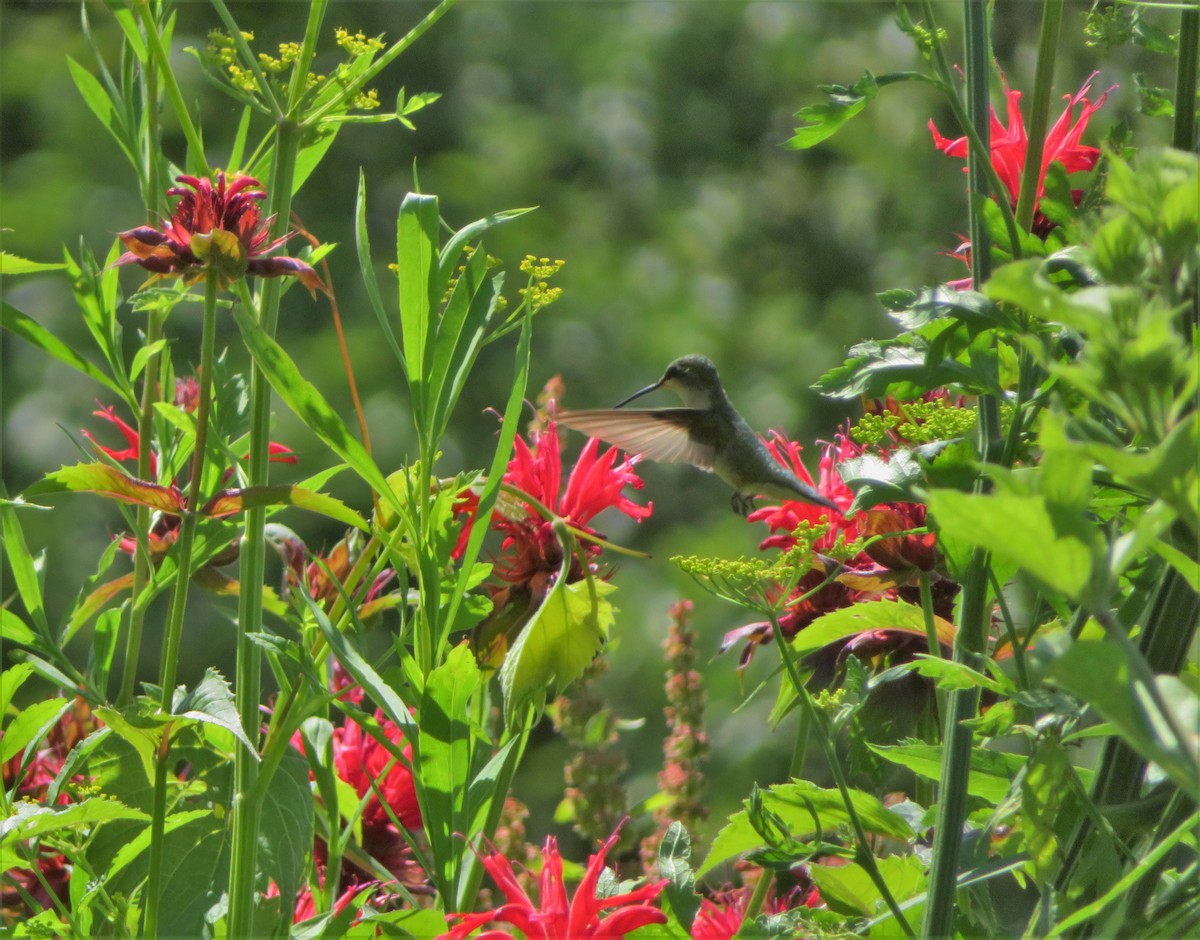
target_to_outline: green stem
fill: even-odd
[[[215,359],[216,305],[219,279],[214,272],[206,277],[199,381],[200,392],[187,508],[183,514],[175,548],[178,566],[168,615],[160,674],[161,691],[160,712],[168,715],[171,711],[178,667],[180,645],[191,576],[192,560],[198,514],[203,502],[202,488],[206,461],[208,427],[211,404],[211,378]],[[144,931],[149,938],[156,936],[162,884],[162,856],[165,825],[167,777],[170,758],[170,726],[168,722],[156,754],[148,880],[146,886]]]
[[[995,201],[1001,213],[1009,239],[1011,252],[1014,258],[1022,257],[1020,233],[1011,207],[1011,196],[990,160],[988,123],[977,125],[972,119],[955,89],[954,77],[940,43],[934,43],[934,62],[943,91],[959,128],[968,139],[969,153],[988,155],[976,170],[986,175]],[[923,11],[931,32],[937,35],[931,0],[922,0]],[[980,253],[976,247],[977,243],[972,240],[972,268]],[[983,252],[985,259],[985,269],[990,269],[990,252]],[[986,22],[982,31],[982,43],[987,46]],[[969,190],[973,193],[980,191],[971,183],[969,171]],[[986,96],[986,81],[983,81],[984,91]],[[985,115],[988,103],[984,100]],[[977,99],[972,98],[973,108]],[[989,243],[985,239],[984,248]],[[968,4],[976,0],[967,0]]]
[[[145,604],[138,602],[151,576],[152,567],[149,546],[149,533],[153,516],[149,507],[139,505],[136,511],[135,536],[137,541],[126,634],[126,645],[121,685],[116,703],[119,708],[130,704],[135,690],[145,618]],[[162,180],[165,160],[162,153],[159,69],[158,60],[152,57],[143,64],[145,121],[142,180],[145,187],[142,195],[147,211],[147,224],[154,226],[165,212],[165,192]],[[145,365],[139,418],[138,479],[151,479],[152,431],[154,405],[160,394],[158,383],[161,353],[152,353]],[[150,347],[161,338],[166,315],[158,310],[151,310],[147,325],[146,346]]]
[[[967,801],[973,733],[965,723],[976,715],[980,690],[973,688],[950,691],[944,716],[941,794],[937,815],[923,936],[938,937],[952,935],[956,908],[957,872]],[[990,61],[985,0],[965,0],[966,63],[968,83],[968,124],[980,139],[978,147],[972,142],[968,163],[971,190],[975,193],[982,191],[982,166],[990,166],[988,143],[989,119],[987,88]],[[990,621],[988,552],[977,549],[972,552],[964,582],[954,653],[955,660],[976,669],[986,649],[987,629]],[[979,448],[984,462],[993,462],[999,427],[999,408],[994,396],[981,396],[979,403]],[[985,232],[983,220],[971,203],[972,279],[977,289],[990,275],[990,252],[980,252],[975,237]],[[984,491],[983,480],[976,484],[976,492]]]
[[[261,684],[261,653],[249,637],[262,630],[262,593],[266,556],[264,533],[266,508],[257,506],[245,512],[245,533],[240,561],[238,635],[235,687],[236,702],[243,729],[257,749],[259,740]],[[234,759],[234,790],[228,920],[230,936],[248,936],[252,931],[259,815],[263,785],[260,776],[266,769],[260,766],[256,755],[238,747]],[[287,118],[279,124],[270,179],[269,215],[275,218],[275,237],[286,232],[290,215],[296,161],[302,138],[298,122]],[[269,479],[270,384],[256,363],[250,378],[251,416],[250,449],[247,472],[250,486],[266,486]],[[259,296],[258,323],[273,338],[278,319],[281,284],[278,279],[265,280]],[[255,308],[244,280],[237,287],[241,303],[252,312]]]
[[[773,869],[763,867],[758,880],[755,884],[752,894],[743,913],[742,925],[752,924],[758,917],[764,906],[775,877]]]
[[[431,11],[409,32],[386,51],[365,71],[356,79],[345,87],[340,95],[327,102],[306,119],[306,125],[315,126],[330,112],[340,109],[346,101],[352,98],[394,60],[405,51],[444,15],[458,0],[441,0],[436,8]]]
[[[137,541],[127,627],[126,645],[121,686],[116,705],[120,708],[130,704],[135,690],[147,606],[139,601],[152,574],[149,542],[152,514],[149,507],[138,505],[136,516],[136,537]],[[154,406],[159,397],[159,375],[160,353],[153,353],[146,362],[139,420],[138,479],[150,480],[153,434]],[[151,346],[161,338],[165,314],[157,310],[150,312],[147,326],[146,345]]]
[[[1042,164],[1054,69],[1064,4],[1064,0],[1045,0],[1042,13],[1041,31],[1031,110],[1027,124],[1027,150],[1020,183],[1019,197],[1015,214],[1017,223],[1023,231],[1031,231],[1042,175]]]
[[[1197,64],[1200,57],[1200,7],[1194,3],[1190,7],[1184,8],[1181,12],[1176,81],[1175,109],[1172,145],[1180,150],[1193,151],[1197,148],[1196,124]]]
[[[208,176],[208,167],[202,139],[192,120],[181,91],[171,68],[169,53],[164,46],[148,0],[132,0],[145,29],[147,43],[158,66],[161,79],[193,158],[203,170],[204,174]]]
[[[931,657],[942,658],[942,650],[940,638],[938,634],[932,595],[930,573],[921,569],[918,575],[919,592],[929,653]],[[938,713],[943,715],[945,706],[944,693],[935,686]]]
[[[800,674],[789,644],[781,629],[776,612],[768,608],[767,612],[778,649],[786,671],[823,753],[844,805],[855,837],[855,860],[866,872],[907,937],[916,938],[914,933],[881,873],[872,852],[861,820],[853,803],[847,779],[824,715],[819,711]]]
[[[1141,860],[1139,864],[1126,875],[1115,883],[1107,892],[1095,901],[1077,910],[1060,922],[1046,937],[1051,938],[1061,936],[1067,931],[1095,917],[1124,894],[1130,891],[1137,882],[1157,865],[1178,844],[1193,834],[1200,822],[1200,813],[1193,813]]]

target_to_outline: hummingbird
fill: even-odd
[[[840,508],[779,463],[730,402],[713,363],[705,356],[692,354],[675,359],[658,380],[622,400],[612,409],[561,411],[555,416],[561,424],[646,458],[662,462],[685,462],[717,475],[735,489],[731,501],[734,510],[745,516],[754,505],[754,496],[762,495],[785,499],[801,499],[841,514]],[[683,407],[621,410],[624,405],[661,388],[672,390],[683,400]]]

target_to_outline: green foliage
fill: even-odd
[[[816,384],[832,400],[880,399],[831,446],[820,473],[847,515],[814,523],[793,507],[764,507],[768,553],[732,561],[710,559],[705,545],[675,564],[712,593],[764,618],[726,637],[776,661],[759,688],[780,682],[768,723],[799,722],[788,782],[763,781],[721,827],[699,871],[690,855],[705,836],[659,818],[658,866],[667,921],[636,935],[686,937],[699,920],[701,877],[741,858],[762,869],[739,935],[843,935],[942,934],[1193,931],[1199,699],[1187,661],[1200,611],[1196,292],[1200,230],[1195,153],[1112,146],[1080,199],[1073,168],[1053,158],[1040,184],[1034,232],[1017,230],[1003,181],[971,197],[972,237],[990,236],[976,291],[919,287],[910,237],[938,197],[922,185],[888,204],[888,226],[864,224],[854,263],[758,254],[739,215],[763,215],[773,238],[798,226],[781,194],[804,190],[822,251],[871,198],[860,180],[891,173],[905,114],[898,94],[888,141],[853,154],[881,88],[905,80],[942,93],[960,134],[987,115],[964,112],[948,58],[950,32],[899,7],[899,24],[926,69],[821,86],[829,101],[800,109],[792,150],[839,137],[841,185],[781,186],[757,167],[727,176],[679,130],[643,145],[673,170],[651,177],[632,117],[625,142],[556,128],[552,94],[525,123],[497,82],[483,108],[467,92],[487,69],[455,75],[432,132],[462,120],[485,145],[486,167],[422,151],[422,178],[438,180],[441,199],[412,187],[397,209],[394,263],[381,270],[369,244],[380,192],[406,190],[364,156],[352,221],[356,260],[328,241],[304,256],[330,262],[345,311],[371,306],[376,323],[346,317],[377,373],[349,379],[361,437],[330,376],[325,331],[306,328],[304,307],[280,319],[286,281],[248,278],[244,240],[222,228],[189,233],[206,291],[157,279],[126,299],[120,287],[120,253],[0,252],[0,272],[55,287],[76,315],[66,327],[34,289],[3,302],[0,325],[121,405],[127,450],[100,446],[0,504],[12,595],[0,611],[7,655],[0,691],[6,783],[0,854],[28,912],[27,934],[430,935],[446,929],[442,912],[475,909],[490,839],[518,848],[524,830],[506,805],[528,751],[548,697],[564,692],[623,630],[605,557],[613,543],[572,513],[547,444],[555,406],[540,400],[525,453],[539,462],[538,493],[517,490],[511,456],[534,371],[533,318],[562,295],[559,260],[526,254],[511,303],[503,264],[485,250],[532,231],[563,255],[576,227],[587,234],[564,282],[605,315],[547,328],[548,350],[575,366],[604,349],[603,382],[618,383],[622,363],[701,339],[742,358],[769,400],[781,374],[828,365],[802,345],[810,291],[837,321],[901,248],[908,284],[878,295],[900,335],[860,343]],[[439,94],[409,95],[383,72],[451,7],[446,0],[390,46],[375,28],[336,30],[333,60],[319,51],[326,3],[312,3],[300,40],[259,54],[224,2],[213,0],[222,28],[197,57],[240,110],[226,129],[172,64],[169,51],[197,34],[188,17],[141,3],[107,12],[103,35],[82,19],[96,70],[68,56],[61,77],[118,146],[155,226],[173,215],[164,193],[179,169],[206,176],[215,153],[267,183],[260,246],[287,237],[294,195],[320,189],[314,232],[330,235],[346,169],[326,161],[366,125],[412,122]],[[646,77],[638,99],[603,115],[654,109],[653,58],[680,46],[663,113],[696,95],[707,149],[731,140],[741,162],[763,136],[757,96],[694,73],[694,62],[715,63],[688,31],[704,18],[742,17],[764,35],[795,9],[682,7],[650,13],[633,6],[618,58]],[[107,496],[123,531],[74,582],[43,538],[43,500]],[[1102,46],[1124,41],[1195,64],[1192,9],[1177,40],[1144,9],[1091,13],[1087,35]],[[332,465],[293,483],[269,475],[271,390]],[[383,395],[398,372],[409,400],[373,451],[356,388]],[[1171,117],[1184,139],[1195,88],[1166,91],[1137,78],[1145,113]],[[565,180],[595,170],[589,148],[613,162],[601,176],[608,231]],[[383,909],[415,899],[391,884],[401,860],[425,873],[439,910]],[[482,179],[526,202],[563,203],[546,214],[474,208]],[[68,866],[66,901],[32,904],[47,857]],[[815,46],[764,55],[760,69],[791,85]],[[223,622],[236,621],[236,672],[229,683],[208,655]],[[786,330],[770,318],[758,282],[814,281],[785,296]],[[162,628],[159,681],[137,697],[138,662]],[[545,44],[544,54],[604,42],[601,10],[580,35]],[[518,30],[523,53],[563,19],[555,8]],[[992,62],[982,23],[967,22],[968,65]],[[873,12],[836,10],[844,49],[860,19],[878,32]],[[504,401],[498,435],[478,431],[472,413]],[[347,466],[370,499],[329,492]],[[504,48],[503,30],[480,31],[476,6],[463,30]],[[307,526],[324,521],[340,530],[320,552]],[[385,885],[346,898],[341,889],[364,873]],[[622,883],[608,871],[587,890],[609,899]],[[70,512],[68,536],[81,542],[95,520]],[[554,94],[592,106],[564,74]],[[705,543],[690,519],[664,536]],[[216,355],[218,323],[243,345]],[[671,680],[703,698],[691,665]],[[720,798],[746,792],[722,766]],[[567,489],[613,483],[595,468]],[[185,310],[205,317],[197,354]],[[362,288],[347,288],[340,271],[357,260]],[[579,136],[569,157],[554,151],[555,135]],[[720,86],[731,107],[715,108],[705,84]],[[283,558],[278,581],[264,554],[268,544]],[[623,267],[609,241],[643,258]],[[492,353],[514,332],[513,362]],[[745,62],[746,49],[723,42],[722,56]],[[735,313],[711,304],[728,286]],[[302,898],[316,914],[290,924]],[[376,85],[397,101],[385,114]],[[72,209],[98,202],[69,192]]]

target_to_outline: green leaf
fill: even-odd
[[[173,715],[215,725],[226,729],[245,745],[251,754],[258,760],[257,749],[244,731],[233,693],[224,677],[213,667],[209,667],[200,682],[190,691],[181,686],[173,693],[172,710]]]
[[[931,519],[938,531],[954,541],[989,550],[999,561],[1020,568],[1052,590],[1074,598],[1079,598],[1091,577],[1093,560],[1091,547],[1075,533],[1060,533],[1046,500],[1040,496],[998,492],[984,495],[935,488],[927,493],[927,503]]]
[[[37,838],[60,830],[94,826],[105,821],[125,819],[146,821],[149,817],[144,813],[130,808],[108,797],[96,797],[63,807],[54,807],[26,801],[19,801],[14,804],[12,814],[0,822],[0,848],[5,848],[19,841]]]
[[[1048,675],[1057,684],[1083,700],[1114,726],[1120,737],[1142,757],[1158,764],[1171,780],[1193,799],[1200,799],[1200,742],[1195,729],[1200,726],[1200,699],[1195,691],[1174,675],[1155,676],[1156,691],[1166,710],[1156,700],[1156,696],[1134,672],[1121,648],[1107,640],[1081,640],[1076,641],[1050,664]]]
[[[146,782],[154,779],[154,769],[155,755],[162,739],[165,720],[138,712],[139,707],[136,703],[123,711],[104,706],[98,706],[94,712],[114,734],[132,746],[139,758]],[[116,754],[116,759],[123,759],[120,754]]]
[[[820,104],[805,106],[795,113],[795,117],[806,123],[795,128],[794,136],[785,143],[790,149],[806,149],[812,147],[833,135],[852,118],[861,112],[878,91],[878,86],[873,75],[868,71],[852,86],[827,85],[820,88],[829,96],[829,101]]]
[[[604,597],[616,589],[611,584],[591,578],[571,584],[565,583],[571,560],[573,541],[564,528],[559,534],[564,544],[564,570],[506,656],[500,671],[501,687],[504,693],[506,714],[511,721],[523,704],[531,703],[540,708],[547,694],[553,694],[577,678],[591,663],[606,641],[614,618],[613,607]]]
[[[664,898],[669,912],[685,931],[690,929],[700,905],[700,899],[695,890],[695,873],[691,867],[692,846],[688,832],[681,822],[673,821],[668,827],[658,848],[657,861],[659,875],[669,880],[664,892]]]
[[[4,763],[22,752],[29,744],[40,740],[71,706],[71,701],[64,698],[57,698],[34,702],[23,708],[16,715],[5,727],[3,736],[0,740],[0,763]]]
[[[471,699],[483,680],[469,643],[463,642],[453,648],[444,662],[429,673],[420,707],[421,744],[414,768],[423,817],[433,856],[441,868],[437,879],[452,897],[462,856],[454,847],[459,835],[477,833],[476,820],[468,819],[464,804],[472,768],[472,740],[474,733],[468,714]]]
[[[246,346],[274,389],[294,413],[378,493],[392,502],[396,511],[407,521],[407,510],[395,498],[382,473],[364,447],[350,432],[338,414],[316,388],[301,375],[296,365],[279,344],[265,333],[239,303],[231,308]]]
[[[177,489],[137,479],[110,465],[94,462],[67,466],[47,474],[43,480],[28,488],[24,493],[32,497],[62,492],[90,492],[123,502],[139,505],[178,516],[187,510],[183,495]]]
[[[975,747],[971,753],[971,772],[967,786],[967,793],[997,805],[1005,799],[1011,788],[1013,780],[1025,765],[1027,757]],[[912,743],[892,746],[867,745],[871,751],[888,761],[905,767],[921,777],[937,781],[942,775],[942,745]]]
[[[1073,772],[1064,747],[1060,742],[1042,738],[1029,759],[1027,769],[1021,780],[1020,814],[1025,847],[1030,857],[1030,864],[1039,884],[1044,884],[1056,874],[1061,864],[1060,835],[1055,829],[1063,827],[1063,820],[1075,817],[1068,810]]]
[[[205,514],[217,517],[239,513],[250,507],[291,506],[321,514],[369,533],[370,528],[363,518],[337,498],[296,485],[279,484],[226,490],[213,496],[204,508]]]
[[[366,221],[366,191],[365,176],[360,168],[358,188],[355,207],[356,237],[356,247],[360,272],[372,310],[374,311],[382,332],[402,369],[406,369],[404,355],[393,329],[390,318],[383,304],[372,262],[368,229]]]
[[[10,569],[19,595],[37,631],[42,637],[49,638],[51,634],[45,612],[40,571],[40,559],[36,561],[30,552],[15,507],[11,504],[1,504],[0,509],[0,519],[2,523],[3,542]],[[68,682],[63,687],[71,687],[72,683]]]
[[[289,748],[281,760],[262,799],[259,833],[258,867],[278,885],[281,897],[292,898],[302,885],[307,857],[312,850],[314,826],[313,818],[314,802],[309,782],[308,761],[293,748]]]
[[[405,368],[416,413],[427,429],[430,411],[428,398],[426,360],[430,347],[430,338],[436,328],[436,316],[441,291],[435,293],[439,238],[438,200],[433,196],[410,193],[403,200],[397,220],[397,259],[399,283],[400,318]]]
[[[65,269],[66,265],[62,263],[47,263],[37,262],[17,256],[0,250],[0,275],[13,275]]]
[[[832,909],[844,914],[870,916],[880,913],[887,906],[877,886],[864,868],[856,863],[836,866],[810,864],[808,870],[822,897]],[[894,899],[900,903],[925,892],[926,880],[924,865],[916,855],[894,856],[876,859],[876,864]]]
[[[792,838],[810,843],[827,837],[832,839],[850,827],[849,815],[838,789],[821,789],[808,781],[795,780],[789,783],[777,785],[761,793],[762,808],[787,825]],[[719,832],[706,859],[696,873],[701,877],[717,865],[742,854],[764,847],[763,837],[752,826],[748,808],[734,814],[727,825]],[[888,809],[874,796],[858,790],[850,790],[850,799],[866,833],[906,841],[916,838],[912,829],[902,816]]]
[[[495,310],[500,297],[500,277],[489,277],[486,253],[482,249],[475,252],[464,267],[455,284],[437,326],[429,369],[429,385],[430,399],[433,404],[433,434],[438,438],[442,434],[478,354],[487,324]]]
[[[17,691],[34,673],[33,667],[27,663],[16,663],[11,666],[7,666],[0,674],[0,719],[7,714],[13,697]]]
[[[798,656],[804,656],[845,637],[876,629],[901,630],[922,636],[926,635],[924,613],[920,607],[900,600],[883,600],[860,603],[826,613],[817,618],[791,641],[792,648]],[[939,621],[939,638],[946,643],[953,643],[953,628],[944,621]]]
[[[32,646],[37,645],[39,639],[37,634],[14,612],[6,608],[0,608],[0,637],[7,642]]]

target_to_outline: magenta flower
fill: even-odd
[[[176,180],[184,185],[168,189],[168,195],[181,197],[170,220],[160,229],[150,226],[141,226],[118,234],[128,251],[117,259],[117,265],[135,263],[159,276],[180,276],[189,284],[202,279],[209,270],[216,270],[222,288],[246,274],[264,277],[296,276],[314,297],[316,290],[328,291],[311,266],[295,258],[268,255],[291,236],[269,240],[270,219],[263,221],[258,203],[267,196],[256,179],[238,174],[227,180],[224,172],[218,171],[216,180],[181,175]]]

